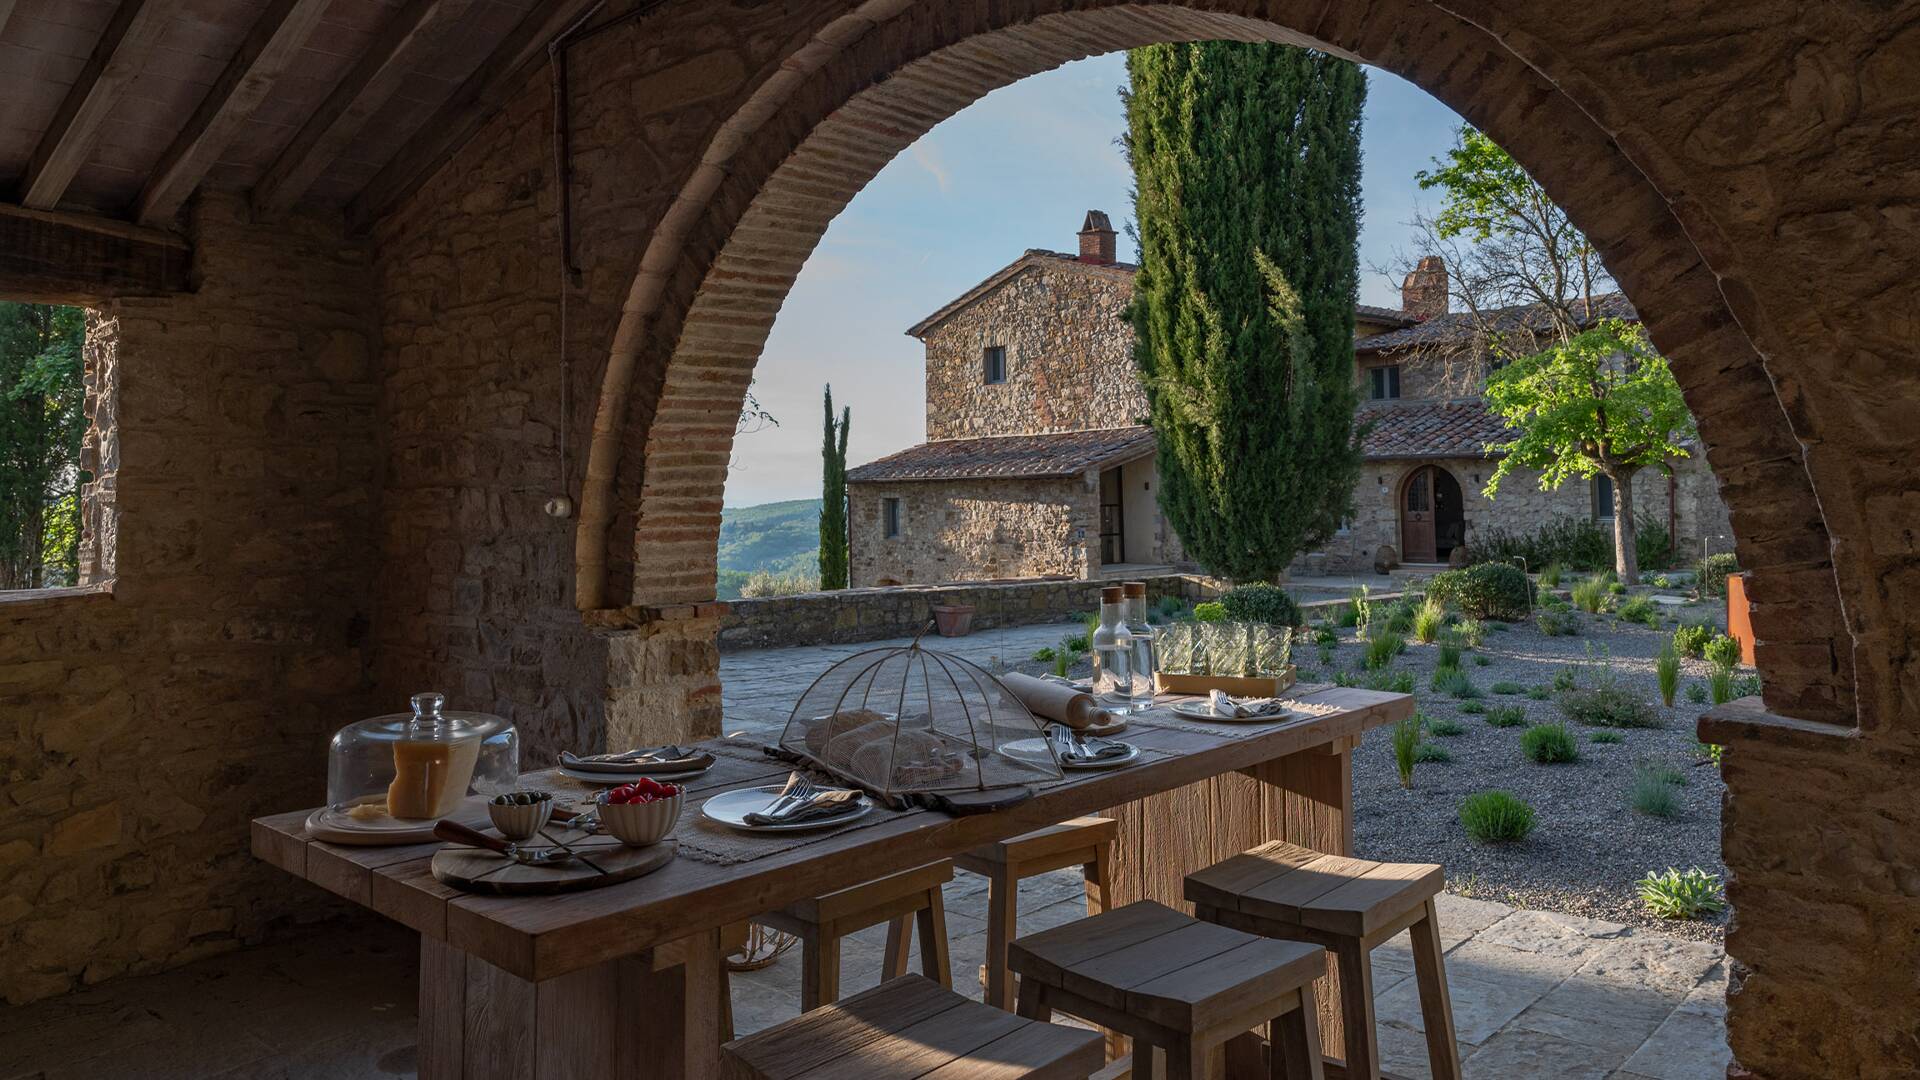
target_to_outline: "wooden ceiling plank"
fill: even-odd
[[[87,157],[102,124],[114,105],[143,68],[177,6],[177,0],[122,0],[34,153],[19,187],[20,202],[30,208],[53,209]]]
[[[604,0],[560,0],[556,3],[537,5],[466,80],[350,203],[347,218],[357,228],[363,228],[387,213],[439,170],[520,87],[529,64],[544,60],[548,44]]]
[[[399,89],[410,68],[408,60],[438,40],[444,27],[471,5],[465,0],[410,0],[381,31],[373,44],[261,177],[253,190],[252,203],[255,216],[266,221],[279,218],[296,205],[323,171],[350,145],[374,113]]]
[[[329,6],[331,0],[275,0],[258,20],[216,83],[209,90],[186,127],[163,154],[136,203],[134,218],[146,226],[168,223],[285,72]]]

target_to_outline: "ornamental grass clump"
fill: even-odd
[[[1664,874],[1650,873],[1638,882],[1638,892],[1648,910],[1657,917],[1671,919],[1690,918],[1718,913],[1726,907],[1721,895],[1719,878],[1697,867],[1681,872],[1670,867]]]
[[[1490,790],[1469,795],[1460,803],[1458,816],[1469,838],[1479,843],[1507,843],[1522,840],[1532,831],[1535,821],[1534,811],[1523,800],[1504,790]]]
[[[1486,625],[1482,620],[1475,618],[1463,618],[1454,625],[1454,631],[1467,648],[1479,648],[1485,639]]]
[[[1461,669],[1449,667],[1441,667],[1434,671],[1430,685],[1431,689],[1443,693],[1460,700],[1467,700],[1482,697],[1481,691]]]
[[[1603,576],[1595,575],[1573,585],[1570,590],[1570,595],[1573,605],[1582,611],[1595,615],[1605,610],[1611,599],[1608,580]]]
[[[1563,567],[1557,562],[1552,562],[1541,568],[1538,577],[1538,582],[1540,586],[1548,588],[1558,588],[1564,573]]]
[[[1411,620],[1411,629],[1415,638],[1424,644],[1431,644],[1439,637],[1445,622],[1445,606],[1434,595],[1428,595],[1414,611]]]
[[[1577,635],[1579,631],[1578,619],[1570,612],[1551,610],[1541,610],[1536,617],[1536,627],[1545,636],[1552,637]]]
[[[1646,596],[1634,596],[1619,608],[1618,616],[1622,621],[1642,624],[1656,630],[1660,624],[1659,614],[1654,604]]]
[[[1696,681],[1688,684],[1686,691],[1686,699],[1693,704],[1707,704],[1709,696],[1708,689],[1704,684]]]
[[[1398,633],[1383,629],[1367,640],[1364,661],[1365,667],[1370,670],[1378,670],[1389,666],[1406,648],[1406,639]]]
[[[1429,734],[1439,737],[1455,737],[1464,734],[1465,726],[1455,720],[1447,718],[1438,718],[1426,720],[1426,728]]]
[[[1711,703],[1717,707],[1734,699],[1733,672],[1731,668],[1717,666],[1710,672],[1707,685]]]
[[[1438,649],[1438,667],[1460,668],[1462,662],[1464,646],[1460,639],[1450,634],[1441,639]]]
[[[1628,792],[1628,805],[1636,812],[1647,816],[1668,819],[1678,816],[1681,808],[1677,785],[1668,781],[1663,772],[1642,768],[1636,770]]]
[[[1485,708],[1485,721],[1492,726],[1500,728],[1518,727],[1526,723],[1526,712],[1523,706],[1516,705],[1498,705]]]
[[[1415,750],[1415,760],[1419,763],[1449,763],[1453,760],[1450,752],[1444,747],[1434,743],[1422,741]]]
[[[1414,768],[1418,760],[1418,753],[1422,740],[1422,730],[1421,717],[1416,714],[1396,723],[1392,733],[1393,752],[1400,783],[1403,788],[1412,789]]]
[[[1553,696],[1554,692],[1551,687],[1544,685],[1527,688],[1525,696],[1531,700],[1542,701],[1550,700]]]
[[[1673,640],[1669,638],[1663,645],[1656,659],[1656,675],[1663,704],[1668,708],[1674,707],[1680,669],[1679,653]]]
[[[1492,693],[1499,695],[1518,695],[1526,692],[1526,687],[1519,683],[1508,680],[1501,680],[1492,684],[1490,688]]]
[[[1460,702],[1457,708],[1460,713],[1477,715],[1487,712],[1487,707],[1483,702],[1476,700],[1466,700]]]
[[[1569,763],[1578,759],[1577,741],[1563,724],[1547,723],[1533,726],[1521,735],[1522,752],[1533,761],[1543,764]]]
[[[1589,737],[1590,743],[1608,745],[1618,744],[1622,742],[1624,737],[1617,731],[1609,729],[1600,729],[1592,732]]]

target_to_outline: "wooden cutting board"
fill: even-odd
[[[586,836],[571,832],[560,836],[584,858],[555,866],[526,866],[490,850],[449,843],[434,855],[430,865],[435,879],[461,890],[497,895],[527,895],[550,894],[595,888],[641,877],[672,861],[678,846],[670,840],[644,847],[629,847],[610,835]],[[538,837],[529,846],[546,847],[549,841]]]

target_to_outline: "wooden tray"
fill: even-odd
[[[1284,673],[1276,677],[1244,677],[1155,673],[1156,693],[1206,695],[1216,688],[1234,697],[1274,697],[1295,684],[1297,667],[1289,664]]]
[[[677,845],[670,840],[644,847],[630,847],[610,836],[588,836],[576,840],[571,832],[563,837],[569,845],[607,873],[599,873],[578,860],[555,867],[526,867],[490,850],[449,843],[433,856],[430,866],[434,877],[445,884],[468,891],[498,895],[538,895],[590,889],[639,878],[669,863],[677,853]],[[531,846],[547,846],[547,839],[536,837]]]

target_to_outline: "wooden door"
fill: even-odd
[[[1415,470],[1407,479],[1403,487],[1401,512],[1402,534],[1402,560],[1409,563],[1432,562],[1436,560],[1433,488],[1434,484],[1434,470],[1430,465]]]

